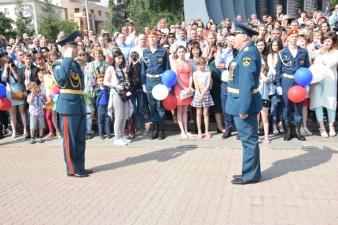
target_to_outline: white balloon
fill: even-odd
[[[159,100],[163,100],[168,96],[169,92],[169,90],[165,85],[161,84],[158,84],[154,86],[152,90],[152,94],[155,99]]]
[[[312,84],[317,83],[323,80],[325,76],[326,69],[324,65],[320,64],[314,64],[310,66],[309,69],[312,73],[313,77],[311,83]]]

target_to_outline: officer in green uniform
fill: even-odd
[[[235,42],[234,47],[239,51],[238,53],[230,64],[229,68],[228,97],[226,104],[225,111],[234,117],[235,124],[243,147],[242,175],[234,175],[232,182],[234,184],[246,184],[259,182],[261,175],[257,125],[257,113],[262,109],[262,101],[260,93],[258,92],[259,80],[261,65],[261,58],[257,48],[252,40],[252,36],[259,34],[247,26],[236,21],[235,24]]]
[[[75,31],[56,44],[62,46],[63,59],[59,59],[53,63],[52,68],[54,77],[60,89],[60,94],[57,101],[57,106],[56,110],[60,117],[60,127],[63,143],[64,157],[66,164],[67,175],[73,177],[88,177],[91,172],[93,171],[85,169],[85,147],[86,141],[85,137],[86,133],[86,112],[83,94],[84,82],[84,78],[79,64],[74,59],[78,53],[77,46],[74,41],[81,33]]]

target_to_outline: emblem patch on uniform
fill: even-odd
[[[303,66],[305,63],[305,61],[304,60],[300,60],[299,64]]]
[[[251,58],[249,57],[244,57],[242,60],[243,65],[244,67],[248,67],[251,63]]]
[[[246,47],[245,46],[244,51],[248,51],[249,49],[250,48]]]

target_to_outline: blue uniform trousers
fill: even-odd
[[[292,103],[288,98],[288,89],[295,85],[296,84],[294,80],[289,78],[283,77],[281,84],[282,88],[282,92],[283,104],[284,108],[283,109],[283,120],[285,124],[285,125],[289,125],[292,122],[291,117],[291,107],[294,107],[294,122],[296,125],[300,125],[302,122],[302,111],[303,103]]]
[[[158,124],[162,122],[164,118],[165,114],[165,110],[163,109],[161,105],[161,101],[155,99],[152,94],[152,88],[158,84],[161,84],[161,77],[157,78],[149,78],[147,77],[146,85],[147,95],[150,113],[150,121],[154,123],[158,123]]]
[[[85,168],[85,149],[86,141],[85,137],[86,133],[86,114],[60,114],[60,128],[63,141],[64,158],[66,163],[67,174],[71,175],[75,173],[81,173]]]
[[[221,87],[221,97],[222,111],[224,119],[225,129],[229,132],[231,132],[233,124],[232,120],[232,116],[225,112],[226,103],[228,95],[227,90],[227,84],[228,83],[222,82]]]
[[[243,148],[242,176],[242,181],[259,181],[261,177],[260,160],[260,155],[258,139],[257,124],[257,114],[249,114],[246,119],[242,119],[238,116],[234,116],[235,123]]]

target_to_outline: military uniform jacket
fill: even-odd
[[[57,104],[56,111],[61,114],[86,114],[84,99],[83,94],[62,93],[62,89],[65,89],[67,91],[72,91],[82,93],[84,86],[84,77],[80,67],[78,63],[71,58],[66,57],[62,60],[58,60],[54,62],[52,66],[53,72],[54,77],[60,89],[60,93]]]
[[[233,60],[229,66],[228,96],[225,109],[225,112],[231,115],[248,114],[258,113],[262,107],[262,99],[260,94],[258,91],[260,71],[261,69],[261,57],[259,52],[253,42],[250,42],[240,50]]]
[[[281,82],[283,75],[283,74],[294,75],[297,70],[301,67],[306,67],[307,69],[310,65],[310,63],[308,53],[306,49],[299,47],[298,46],[297,53],[295,59],[292,55],[288,47],[283,48],[278,54],[278,61],[275,68],[276,72],[276,84],[277,86],[281,86]]]
[[[150,48],[145,49],[143,52],[143,61],[141,71],[141,78],[142,84],[146,84],[146,74],[153,74],[151,75],[160,74],[170,69],[170,63],[168,55],[168,51],[164,48],[160,47],[159,46],[153,54],[150,49]]]

